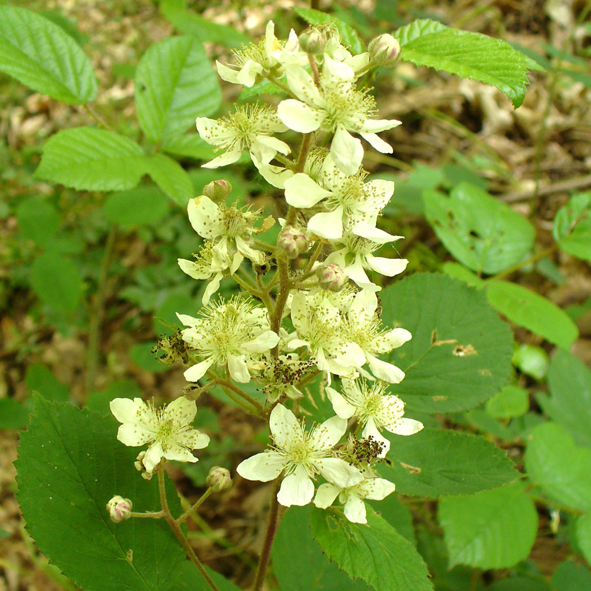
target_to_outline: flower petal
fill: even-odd
[[[344,419],[348,419],[353,416],[355,411],[355,407],[348,403],[342,395],[332,388],[326,386],[325,391],[328,398],[332,404],[334,410],[338,417]]]
[[[353,137],[344,127],[340,126],[337,129],[331,144],[330,153],[338,169],[347,175],[354,175],[358,170],[362,162],[364,151],[360,140]]]
[[[161,444],[159,441],[155,441],[148,449],[142,461],[148,473],[152,473],[156,465],[158,465],[162,459],[163,455],[163,449]]]
[[[212,295],[219,289],[221,280],[223,278],[223,274],[220,272],[215,275],[208,283],[202,298],[202,305],[204,306],[208,305]]]
[[[369,267],[375,271],[385,276],[392,277],[404,271],[408,264],[408,259],[393,259],[382,257],[376,257],[370,254],[366,255],[366,260]]]
[[[242,153],[241,147],[237,144],[235,146],[223,154],[204,164],[201,166],[204,168],[212,169],[227,165],[232,164],[239,160]]]
[[[344,513],[346,518],[350,521],[355,523],[367,524],[366,511],[366,507],[364,503],[361,499],[354,495],[349,495],[346,504],[345,502]]]
[[[323,103],[319,90],[310,74],[304,68],[298,67],[292,67],[287,69],[286,73],[288,86],[297,97],[304,103],[320,107]]]
[[[326,115],[300,101],[293,99],[288,99],[281,102],[278,106],[277,114],[280,119],[288,128],[301,133],[308,133],[318,130]]]
[[[387,353],[394,349],[399,347],[412,339],[412,335],[408,330],[400,328],[390,330],[386,333],[379,336],[375,341],[375,342],[380,353]]]
[[[240,383],[246,383],[250,382],[250,373],[249,373],[246,361],[246,355],[233,355],[229,354],[227,360],[229,373],[231,378]]]
[[[343,215],[343,207],[340,206],[331,212],[315,214],[308,222],[308,228],[317,235],[328,240],[336,240],[341,238],[343,234],[343,223],[342,219]]]
[[[390,441],[383,436],[381,434],[375,425],[373,418],[369,418],[362,432],[362,438],[366,439],[372,437],[376,441],[383,444],[382,451],[379,455],[379,457],[385,457],[390,448]]]
[[[363,480],[363,475],[357,468],[349,464],[345,460],[338,458],[323,458],[315,462],[315,465],[325,479],[339,487],[346,488],[356,485]]]
[[[119,398],[113,399],[110,403],[110,409],[115,418],[122,423],[135,423],[138,419],[138,414],[141,410],[145,411],[147,407],[146,403],[141,398],[137,397],[132,400],[127,398]]]
[[[341,491],[341,488],[329,483],[325,483],[318,488],[315,496],[313,502],[316,507],[323,509],[325,509],[332,505],[334,501]]]
[[[238,83],[242,84],[247,87],[252,87],[255,83],[257,76],[263,72],[263,68],[261,64],[258,63],[251,60],[247,60],[240,70],[237,75],[237,79]]]
[[[286,464],[285,459],[278,453],[270,451],[257,454],[240,463],[237,468],[238,474],[248,480],[266,482],[276,479],[282,472]]]
[[[266,165],[259,161],[254,154],[251,153],[251,157],[255,165],[260,173],[267,182],[273,186],[278,188],[283,189],[286,181],[294,175],[293,171],[280,167],[281,166]]]
[[[206,374],[207,370],[211,367],[213,363],[213,359],[211,358],[203,361],[191,367],[184,372],[184,376],[187,381],[192,382],[196,382],[202,377]]]
[[[176,434],[175,438],[175,442],[190,450],[197,449],[201,449],[207,447],[210,441],[209,436],[193,428],[191,428]]]
[[[405,378],[405,373],[396,366],[387,362],[380,360],[374,356],[366,353],[367,361],[371,370],[375,377],[383,381],[394,384],[400,383]]]
[[[221,79],[225,81],[230,83],[239,84],[238,75],[239,71],[235,69],[229,67],[223,64],[216,60],[217,72]]]
[[[364,482],[362,486],[366,490],[365,498],[372,500],[382,500],[395,490],[395,484],[387,480],[380,478],[376,478]]]
[[[397,120],[375,120],[367,119],[363,125],[360,131],[363,133],[375,133],[391,129],[401,124],[401,122]]]
[[[382,153],[393,153],[393,149],[392,146],[379,137],[376,133],[365,133],[361,132],[360,134],[373,148]]]
[[[135,423],[127,423],[127,422],[119,426],[117,435],[117,439],[126,446],[135,447],[143,445],[154,440],[156,434],[142,425]]]
[[[175,442],[163,452],[163,457],[168,460],[195,463],[199,460],[192,453],[190,450],[177,444]]]
[[[422,430],[424,426],[421,422],[411,419],[403,418],[395,427],[391,428],[386,425],[385,428],[389,431],[395,434],[405,436],[409,436],[414,434]]]
[[[352,68],[348,64],[334,60],[327,55],[324,56],[323,74],[328,74],[332,77],[337,79],[337,81],[343,81],[350,82],[355,79],[355,74]]]
[[[396,241],[403,238],[402,236],[397,236],[391,235],[384,231],[377,228],[373,225],[363,221],[355,223],[351,230],[352,233],[377,243],[379,244],[383,244]]]
[[[334,447],[340,440],[346,431],[347,425],[347,421],[340,417],[336,416],[329,419],[321,424],[316,426],[311,433],[309,439],[309,444],[310,448],[316,451],[324,450],[328,450]]]
[[[273,331],[269,330],[264,332],[253,340],[243,345],[240,349],[248,353],[262,353],[271,349],[277,345],[281,338]]]
[[[190,223],[198,235],[209,240],[212,240],[219,235],[221,220],[220,208],[210,199],[206,196],[202,196],[189,200],[187,211]]]
[[[307,175],[303,173],[297,173],[285,182],[285,198],[288,204],[298,208],[309,208],[314,206],[323,199],[333,194],[329,191],[321,187]]]
[[[190,400],[184,396],[181,396],[168,404],[162,415],[162,419],[165,420],[171,419],[183,426],[189,425],[193,420],[197,413],[197,405],[195,400]]]
[[[293,412],[281,404],[277,404],[272,411],[269,420],[269,425],[270,431],[273,437],[274,444],[280,449],[288,448],[290,443],[302,438],[303,434],[301,425],[295,416]]]
[[[280,504],[284,506],[289,507],[293,505],[300,506],[306,505],[311,502],[314,494],[314,484],[302,467],[298,466],[294,474],[287,476],[282,483],[277,498]]]

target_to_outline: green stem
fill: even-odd
[[[94,388],[98,364],[98,360],[101,330],[101,326],[104,314],[104,304],[105,300],[107,279],[116,236],[116,225],[110,224],[105,249],[101,266],[97,291],[92,305],[89,330],[89,337],[87,355],[86,388],[86,396],[90,395]]]
[[[134,518],[146,518],[159,519],[165,516],[164,512],[162,511],[158,511],[160,512],[149,512],[141,513],[131,512],[131,517]]]
[[[221,386],[227,394],[245,410],[262,418],[265,418],[268,414],[266,408],[257,401],[237,386],[229,379],[225,379],[213,374],[212,377],[216,380],[217,384]],[[256,410],[248,409],[241,403],[241,401],[231,394],[235,394],[250,403]]]
[[[510,275],[525,266],[536,262],[542,259],[547,257],[551,254],[558,249],[558,245],[554,243],[554,245],[532,256],[527,259],[508,268],[492,277],[488,278],[487,281],[492,281],[500,279]]]
[[[275,78],[274,77],[270,77],[267,79],[290,96],[293,98],[297,98],[287,86]]]
[[[270,511],[269,514],[266,534],[263,547],[258,566],[254,584],[253,591],[261,591],[264,583],[272,546],[278,525],[279,511],[279,504],[277,499],[277,495],[281,482],[277,480],[273,488]]]
[[[116,133],[114,129],[105,122],[89,105],[84,105],[85,110],[102,126],[107,130],[113,133]]]
[[[165,487],[165,478],[164,471],[162,468],[158,473],[158,479],[160,498],[163,513],[173,532],[181,544],[191,562],[195,565],[210,587],[214,591],[220,591],[205,569],[203,565],[197,556],[184,534],[179,523],[174,518],[169,510]]]
[[[182,523],[198,509],[209,496],[213,493],[213,488],[209,487],[196,503],[195,503],[187,510],[176,520],[178,524]]]

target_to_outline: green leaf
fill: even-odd
[[[144,55],[138,64],[135,77],[135,96],[138,120],[142,129],[150,141],[156,143],[183,134],[189,127],[194,126],[196,117],[213,115],[221,105],[221,92],[216,73],[211,66],[202,44],[194,38],[187,37],[171,37],[151,46]]]
[[[19,204],[16,211],[17,221],[21,232],[23,236],[39,245],[44,246],[48,244],[59,229],[60,225],[59,215],[55,208],[45,200],[38,198],[29,198]]]
[[[591,371],[585,364],[571,354],[564,351],[558,351],[551,361],[548,376],[548,381],[551,397],[539,396],[538,399],[547,415],[569,431],[579,445],[591,447]]]
[[[40,363],[35,363],[28,366],[25,375],[25,383],[30,394],[37,392],[46,399],[61,402],[66,402],[69,398],[69,389],[67,385],[57,379],[53,373],[44,365]]]
[[[337,565],[330,561],[313,538],[310,523],[310,506],[305,507],[292,507],[287,511],[282,520],[272,547],[272,562],[273,570],[282,591],[360,591],[367,590],[367,586],[360,581],[354,581],[339,569]]]
[[[427,568],[421,557],[410,542],[404,538],[383,519],[368,509],[367,514],[367,525],[351,523],[342,514],[332,510],[323,510],[311,508],[310,519],[313,535],[329,558],[352,577],[361,579],[368,583],[378,591],[431,591],[432,587]]]
[[[391,494],[380,501],[367,501],[370,506],[401,535],[416,546],[417,542],[413,524],[413,516],[408,506],[402,503],[397,494]]]
[[[505,451],[498,448],[491,442],[481,437],[458,431],[426,428],[411,437],[388,435],[392,443],[388,456],[392,465],[382,465],[379,470],[384,477],[395,482],[398,492],[410,496],[438,497],[444,495],[470,494],[498,487],[515,480],[518,476],[511,460],[507,458]]]
[[[309,24],[312,25],[327,23],[334,26],[338,31],[341,37],[341,42],[350,49],[353,54],[359,54],[365,51],[365,47],[355,30],[351,26],[332,15],[313,9],[296,7],[294,10],[298,16],[299,16]]]
[[[576,523],[576,537],[577,543],[587,563],[591,566],[591,512],[579,517]]]
[[[443,272],[451,277],[462,281],[475,288],[480,289],[486,285],[485,281],[480,278],[471,271],[459,263],[448,261],[443,264],[442,269]]]
[[[555,239],[562,250],[576,257],[589,261],[591,261],[591,192],[575,195],[571,199],[566,205],[559,209],[554,220],[553,233]]]
[[[549,366],[549,360],[548,353],[541,347],[526,343],[522,343],[515,349],[512,361],[513,365],[523,373],[530,376],[539,381],[541,381],[547,374]]]
[[[132,499],[135,512],[159,510],[160,505],[156,478],[148,483],[132,466],[139,450],[124,446],[116,440],[118,424],[113,417],[105,417],[87,410],[81,411],[68,404],[51,403],[36,395],[35,408],[28,431],[22,434],[17,464],[18,500],[30,534],[43,554],[77,585],[88,591],[119,591],[123,589],[142,591],[163,591],[169,588],[185,558],[184,552],[164,520],[140,519],[115,524],[110,521],[105,505],[116,494]],[[168,497],[174,513],[181,511],[175,489],[170,485]],[[84,547],[83,561],[79,552]]]
[[[152,187],[140,187],[130,190],[112,194],[107,199],[103,207],[104,215],[108,221],[118,224],[125,229],[154,224],[160,221],[169,212],[169,202],[159,189]]]
[[[566,561],[557,567],[551,578],[552,591],[588,591],[591,587],[591,573],[584,566],[580,566],[571,561]]]
[[[562,427],[554,423],[545,423],[535,428],[531,434],[531,438],[526,451],[525,462],[526,470],[532,481],[540,486],[549,498],[566,507],[585,512],[591,510],[591,450],[587,448],[577,447],[571,435]]]
[[[497,394],[486,402],[486,412],[493,417],[507,419],[523,416],[529,410],[529,398],[527,389],[511,385],[505,387]]]
[[[0,70],[12,76],[25,85],[40,93],[69,104],[85,104],[95,99],[97,92],[96,82],[90,61],[75,41],[62,28],[43,17],[28,10],[11,6],[0,6]]]
[[[383,321],[386,326],[401,326],[413,334],[412,340],[390,354],[390,360],[406,372],[406,378],[399,384],[392,387],[392,391],[403,399],[410,409],[432,413],[465,410],[477,406],[498,392],[510,377],[513,340],[509,327],[499,319],[486,300],[486,294],[442,274],[417,274],[396,282],[382,292]]]
[[[31,284],[41,301],[56,312],[69,313],[73,312],[77,309],[82,297],[82,280],[77,266],[69,259],[59,254],[48,252],[41,255],[35,259],[31,271]]]
[[[140,367],[146,371],[153,373],[158,373],[166,371],[170,368],[169,367],[159,362],[152,351],[157,342],[154,341],[148,341],[150,342],[139,343],[132,346],[129,352],[131,359]]]
[[[535,229],[527,219],[515,212],[506,204],[490,196],[487,192],[476,186],[464,182],[454,187],[448,199],[442,192],[426,189],[422,195],[425,206],[425,215],[439,238],[455,258],[477,273],[496,274],[520,262],[532,248],[535,237]]]
[[[185,561],[179,569],[179,573],[174,583],[169,591],[211,591],[211,587],[191,562]],[[205,568],[220,591],[240,591],[240,589],[220,574],[205,566]]]
[[[484,569],[493,569],[508,568],[527,558],[536,539],[538,524],[538,516],[534,503],[524,491],[520,482],[493,490],[485,491],[466,497],[446,497],[439,502],[439,522],[444,531],[444,537],[449,553],[451,567],[458,564],[463,564]]]
[[[215,23],[193,12],[186,10],[186,0],[160,0],[160,11],[171,24],[179,31],[184,34],[193,36],[202,42],[210,42],[219,43],[231,48],[240,49],[243,44],[248,45],[251,41],[249,37],[232,27]]]
[[[111,191],[131,189],[137,185],[142,175],[146,173],[146,161],[141,147],[134,142],[122,136],[108,131],[87,127],[82,127],[60,131],[49,139],[44,147],[41,162],[35,174],[37,178],[58,183],[79,190]]]
[[[564,349],[568,349],[578,336],[578,330],[575,324],[565,312],[548,299],[520,285],[504,281],[491,281],[488,286],[487,294],[490,304],[494,307],[510,321],[529,330],[534,333],[541,336],[550,342]]]
[[[543,70],[535,62],[500,39],[495,39],[482,34],[449,28],[438,22],[426,19],[421,19],[397,30],[394,36],[399,40],[401,47],[401,59],[419,66],[427,66],[466,78],[487,83],[498,88],[508,96],[516,108],[522,104],[528,82],[527,72],[532,69]]]
[[[28,413],[26,408],[18,401],[12,398],[2,398],[0,401],[0,430],[16,430],[20,429],[26,425],[28,421]]]
[[[508,578],[496,581],[486,590],[488,591],[551,591],[550,586],[545,581],[522,576],[513,576]]]
[[[160,146],[160,150],[178,156],[194,158],[200,160],[209,160],[214,159],[215,155],[212,147],[199,137],[198,133],[193,133],[188,135],[171,137],[163,140]]]
[[[147,172],[160,189],[182,208],[186,208],[189,201],[194,196],[193,189],[193,185],[191,179],[179,163],[164,154],[154,154],[149,157],[147,165],[148,167]]]
[[[131,379],[125,379],[112,382],[106,390],[99,392],[94,392],[89,395],[86,401],[86,408],[93,411],[108,415],[110,414],[110,409],[109,402],[116,398],[127,398],[142,397],[142,391],[137,382]]]

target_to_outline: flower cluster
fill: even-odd
[[[378,119],[374,95],[359,82],[374,66],[391,66],[400,52],[397,42],[388,34],[371,41],[367,52],[355,56],[343,45],[337,31],[326,25],[310,29],[298,37],[293,30],[285,43],[276,38],[272,21],[262,41],[235,53],[235,64],[216,64],[221,78],[250,88],[263,81],[275,85],[285,96],[274,105],[248,104],[219,119],[197,118],[199,136],[221,153],[203,166],[216,168],[236,163],[245,152],[268,183],[284,192],[286,215],[274,246],[257,238],[275,222],[267,220],[260,224],[258,211],[225,202],[230,192],[226,181],[217,181],[188,204],[188,217],[201,242],[194,260],[179,259],[181,269],[195,279],[208,282],[197,316],[177,315],[185,328],[175,337],[183,343],[182,354],[172,356],[186,363],[185,379],[204,388],[222,386],[247,411],[269,420],[270,446],[240,463],[236,470],[242,478],[265,482],[281,479],[277,499],[283,506],[313,504],[328,509],[338,498],[349,521],[366,523],[365,499],[381,500],[394,490],[394,484],[379,477],[374,467],[386,456],[391,444],[384,432],[407,436],[422,430],[421,422],[404,417],[404,402],[387,390],[405,378],[404,372],[385,357],[413,337],[405,328],[382,326],[378,296],[382,284],[378,276],[393,277],[406,269],[407,260],[373,255],[377,250],[402,238],[377,227],[381,213],[394,193],[394,182],[370,178],[362,166],[364,148],[360,137],[380,152],[392,152],[391,146],[377,134],[399,126],[399,121]],[[137,399],[112,401],[111,410],[121,423],[118,438],[127,445],[150,445],[138,462],[149,477],[164,460],[197,461],[191,450],[206,447],[209,438],[190,426],[196,411],[195,402],[182,397],[159,411]],[[327,397],[335,413],[316,425],[307,426],[301,408],[303,398]],[[213,300],[223,278],[232,276],[244,293]],[[255,399],[241,387],[252,382],[264,396]],[[297,133],[304,135],[299,142],[292,142]],[[308,386],[318,377],[321,386]]]

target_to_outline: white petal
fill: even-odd
[[[147,450],[145,455],[142,460],[147,472],[151,473],[154,469],[156,465],[160,462],[163,456],[163,449],[161,444],[159,441],[155,441]]]
[[[209,303],[212,295],[219,289],[221,280],[223,277],[223,273],[217,273],[207,284],[204,294],[202,298],[202,305],[205,306]]]
[[[332,448],[340,441],[346,430],[347,426],[347,422],[345,419],[335,416],[315,427],[309,437],[309,445],[312,450],[327,450]]]
[[[326,213],[320,213],[313,216],[309,221],[307,227],[318,236],[319,236],[328,240],[336,240],[341,238],[343,234],[343,224],[342,220],[343,214],[343,207],[339,206],[334,211]]]
[[[275,445],[280,449],[288,448],[290,443],[294,441],[302,438],[302,427],[292,411],[281,404],[277,404],[272,411],[269,420],[269,426]]]
[[[372,500],[382,500],[393,492],[395,491],[395,484],[382,478],[375,478],[362,484],[366,491],[365,498]]]
[[[394,128],[401,124],[401,122],[397,120],[373,120],[367,119],[363,125],[360,131],[364,133],[375,133],[383,131]]]
[[[385,457],[390,448],[390,441],[383,436],[381,434],[375,425],[373,418],[369,418],[367,423],[362,432],[362,438],[366,439],[372,437],[374,440],[383,444],[382,451],[379,455],[379,457]]]
[[[143,445],[154,440],[156,433],[148,429],[143,425],[135,423],[123,423],[118,430],[117,439],[126,446],[135,447]]]
[[[373,148],[382,153],[393,153],[393,149],[392,146],[379,137],[376,133],[365,133],[361,132],[360,134]]]
[[[297,173],[285,182],[285,198],[288,204],[298,208],[309,208],[314,206],[323,199],[333,194],[329,191],[321,187],[307,175],[303,173]]]
[[[356,223],[351,230],[352,233],[377,243],[382,244],[399,240],[403,236],[396,236],[388,234],[388,233],[377,228],[373,225],[362,221]]]
[[[325,479],[339,487],[344,488],[350,487],[355,485],[362,481],[363,477],[361,473],[356,467],[352,466],[342,459],[338,458],[323,458],[315,462],[315,465]]]
[[[344,510],[345,517],[350,521],[354,523],[359,523],[363,524],[367,523],[366,513],[366,509],[365,505],[363,501],[357,497],[353,495],[349,495],[348,499],[345,505]]]
[[[192,317],[188,315],[177,313],[177,317],[182,324],[186,326],[193,327],[198,325],[201,324],[201,320],[194,317]]]
[[[284,506],[289,507],[293,505],[300,506],[306,505],[311,502],[314,494],[314,486],[312,481],[307,475],[303,468],[298,467],[294,473],[284,479],[281,485],[277,498],[280,504]]]
[[[331,144],[330,153],[338,169],[347,175],[354,175],[358,170],[362,162],[364,151],[360,140],[354,137],[340,125],[337,129]]]
[[[278,106],[277,114],[280,119],[288,128],[301,133],[309,133],[317,130],[321,126],[324,116],[321,112],[295,99],[288,99],[281,102]]]
[[[369,52],[364,52],[364,53],[345,59],[345,63],[353,69],[356,74],[366,69],[370,63]]]
[[[198,462],[198,458],[195,457],[190,450],[179,445],[173,444],[163,453],[163,457],[167,459],[167,460],[194,463]]]
[[[288,86],[292,91],[301,101],[310,105],[319,106],[323,105],[324,103],[319,90],[310,74],[301,67],[290,67],[286,72]]]
[[[191,367],[184,372],[184,376],[187,381],[191,382],[195,382],[205,375],[207,371],[213,363],[213,359],[209,358]]]
[[[264,263],[265,257],[264,253],[253,248],[240,236],[236,236],[235,240],[238,251],[244,256],[248,258],[256,264],[262,265]]]
[[[401,346],[412,339],[412,335],[407,329],[397,328],[391,330],[384,334],[379,336],[376,340],[376,343],[380,353],[388,353],[393,349]]]
[[[228,357],[228,368],[231,378],[240,383],[246,383],[250,382],[250,374],[246,362],[246,355],[229,355]]]
[[[209,436],[193,428],[176,434],[175,438],[175,442],[189,450],[196,449],[201,449],[207,447],[210,441]]]
[[[177,261],[182,271],[194,279],[203,280],[207,279],[211,276],[212,272],[210,269],[204,269],[202,265],[199,265],[195,262],[184,259],[179,258]]]
[[[337,416],[343,419],[349,419],[354,415],[355,409],[352,405],[348,403],[342,395],[332,388],[326,386],[325,391],[330,401]]]
[[[221,79],[227,82],[237,84],[239,83],[238,78],[238,71],[223,64],[216,60],[217,72]]]
[[[237,79],[238,83],[242,84],[247,87],[252,87],[255,83],[257,76],[263,72],[263,67],[258,63],[251,60],[247,60],[240,70],[237,75]]]
[[[265,47],[265,52],[269,57],[273,53],[275,45],[274,23],[271,19],[267,24],[265,31],[264,41]]]
[[[356,283],[360,286],[363,287],[371,284],[371,282],[365,271],[363,267],[361,256],[357,255],[355,259],[355,262],[344,269],[345,274]]]
[[[119,398],[113,399],[110,403],[110,409],[115,418],[122,423],[136,423],[138,419],[138,412],[141,410],[145,412],[147,408],[146,403],[141,398],[137,397],[133,400],[126,398]]]
[[[223,123],[216,120],[205,117],[198,117],[196,120],[196,127],[199,134],[204,141],[213,146],[228,145],[226,142],[232,138],[234,134],[230,132],[228,126]]]
[[[385,426],[387,430],[395,434],[405,436],[409,436],[414,434],[422,430],[424,426],[421,422],[411,419],[403,418],[398,425],[392,428]]]
[[[162,414],[162,419],[165,420],[172,419],[184,426],[191,424],[197,413],[197,405],[195,400],[190,400],[184,396],[182,396],[169,403]]]
[[[280,337],[273,331],[270,330],[263,333],[251,341],[243,345],[240,349],[248,353],[262,353],[271,349],[277,345],[280,339]]]
[[[288,155],[291,151],[291,149],[289,145],[275,137],[264,135],[258,135],[255,140],[271,149],[284,155]],[[281,127],[285,129],[282,125]]]
[[[368,266],[377,272],[388,277],[392,277],[404,271],[408,264],[408,259],[393,259],[382,257],[376,257],[370,254],[366,255],[366,259]]]
[[[211,240],[218,236],[219,227],[221,223],[220,216],[220,209],[213,201],[206,196],[201,196],[193,199],[190,199],[187,208],[189,220],[194,230],[203,238]]]
[[[372,355],[366,353],[367,360],[370,368],[375,377],[388,383],[397,384],[401,382],[405,377],[405,373],[400,369],[394,365],[384,361],[380,360]]]
[[[324,55],[323,74],[327,73],[331,76],[339,80],[351,82],[355,79],[355,74],[352,68],[348,64],[331,59],[328,55]]]
[[[294,175],[293,171],[278,166],[266,165],[262,164],[252,153],[251,157],[255,165],[263,178],[271,185],[280,189],[284,189],[285,182]]]
[[[280,454],[271,451],[257,454],[240,463],[237,468],[238,474],[248,480],[266,482],[273,480],[278,477],[285,467],[285,460]]]
[[[313,502],[316,507],[323,509],[325,509],[332,505],[334,501],[341,491],[342,489],[336,486],[329,483],[325,483],[318,488]]]
[[[204,164],[201,166],[204,168],[212,169],[227,165],[232,164],[239,160],[242,153],[242,151],[237,143],[232,149]]]

